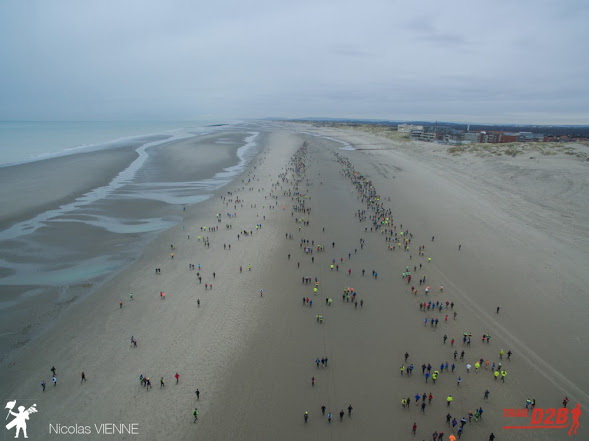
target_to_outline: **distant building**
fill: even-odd
[[[398,132],[403,133],[410,133],[414,130],[423,130],[423,126],[419,125],[403,124],[399,124],[397,127]]]
[[[419,129],[411,130],[410,135],[411,139],[420,141],[433,142],[435,138],[434,139],[434,135],[435,135],[433,131],[426,131],[422,128],[423,129]]]
[[[444,141],[450,144],[461,144],[464,140],[465,132],[461,130],[452,129],[445,132],[444,137]]]
[[[500,143],[503,132],[495,131],[490,131],[486,133],[485,141],[483,142],[490,143]]]
[[[566,135],[552,136],[548,135],[543,137],[543,142],[572,142],[585,141],[588,139],[584,138],[581,138],[573,137]]]
[[[523,142],[542,142],[549,139],[555,140],[554,137],[545,137],[541,134],[530,132],[518,132],[486,131],[474,132],[459,130],[446,126],[440,126],[436,124],[435,126],[422,126],[400,125],[398,130],[402,132],[408,127],[413,127],[409,132],[412,140],[450,144],[479,143],[500,143]],[[564,139],[556,139],[562,142]]]
[[[518,139],[518,133],[516,133],[506,132],[502,134],[501,139],[501,143],[507,143],[516,142]]]
[[[531,132],[519,132],[517,139],[517,141],[522,142],[543,142],[544,138],[544,135]]]
[[[477,132],[467,132],[465,133],[464,134],[464,141],[469,142],[478,143],[482,142],[481,139],[481,133]]]

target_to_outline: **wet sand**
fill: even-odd
[[[565,430],[504,431],[503,408],[522,408],[526,398],[536,398],[539,407],[558,407],[564,395],[585,407],[588,402],[584,321],[588,304],[583,292],[587,284],[586,211],[577,203],[585,197],[584,183],[575,195],[559,192],[573,217],[562,235],[554,235],[555,216],[563,206],[544,207],[533,197],[536,174],[518,175],[518,189],[497,186],[505,180],[480,180],[479,176],[501,176],[501,169],[481,158],[442,159],[419,148],[415,152],[365,133],[287,125],[270,136],[269,145],[235,184],[220,191],[216,198],[188,209],[183,224],[164,233],[147,248],[141,258],[100,289],[100,293],[77,305],[48,333],[30,344],[3,371],[1,388],[9,398],[33,398],[40,412],[31,418],[30,432],[46,439],[48,423],[87,424],[117,421],[138,423],[139,435],[133,439],[326,439],[412,439],[411,424],[418,423],[417,439],[430,439],[434,430],[452,433],[445,423],[446,412],[459,418],[480,405],[485,409],[483,421],[467,423],[462,439],[487,439],[492,431],[499,439],[568,440]],[[413,233],[410,251],[388,250],[382,232],[370,232],[370,221],[361,222],[353,214],[366,208],[333,153],[344,154],[358,171],[372,180],[385,207],[393,209],[394,224]],[[307,194],[309,226],[294,222],[291,197],[282,195],[292,187],[277,178],[303,140],[307,141],[306,173],[298,190]],[[457,338],[456,349],[466,351],[465,361],[456,361],[456,373],[442,373],[436,384],[425,383],[420,367],[423,362],[439,369],[440,362],[453,362],[452,349],[441,337]],[[504,385],[487,371],[466,373],[465,365],[481,358],[497,362],[499,349],[514,351],[511,361],[502,360],[508,373]],[[428,299],[455,302],[456,320],[443,321],[445,313],[421,312],[417,304],[426,298],[416,279],[425,275],[432,289]],[[355,144],[386,143],[391,150],[342,151],[336,142],[295,133],[299,130],[314,131]],[[425,392],[435,397],[424,413],[412,403],[410,409],[401,409],[401,398]],[[409,264],[424,266],[413,275],[420,294],[414,296],[401,273]],[[545,159],[554,163],[546,169],[582,171],[578,163],[559,157]],[[365,305],[356,307],[341,300],[342,289],[353,286]],[[50,383],[49,367],[56,365],[60,384],[41,394],[39,383],[43,378]],[[325,246],[325,252],[306,255],[298,244],[303,237]],[[405,351],[416,367],[413,376],[399,375]],[[319,295],[301,283],[302,275],[320,279]],[[139,386],[139,373],[151,378],[153,391]],[[352,404],[352,417],[340,422],[337,413]],[[335,415],[330,425],[320,413],[322,403]],[[471,347],[461,345],[462,332],[473,332]],[[202,285],[187,264],[201,264]],[[442,319],[437,327],[423,326],[424,317]],[[333,259],[343,258],[339,272],[328,268]],[[328,367],[316,367],[314,360],[328,356]],[[199,228],[219,225],[219,232],[201,232]],[[193,425],[191,411],[197,405],[199,421]],[[480,342],[482,333],[493,335],[490,344]],[[210,248],[197,239],[198,235],[210,237]],[[79,385],[80,371],[85,371],[89,382]],[[426,256],[418,257],[417,246],[426,245]],[[241,229],[252,230],[254,235],[236,237]],[[302,304],[305,296],[313,298],[313,308]],[[129,346],[131,334],[139,341],[137,349]],[[444,402],[449,393],[455,398],[449,409]],[[588,434],[583,423],[577,436],[581,439]],[[174,384],[174,372],[181,373],[179,385]],[[227,204],[221,197],[244,200]],[[309,423],[303,422],[303,411],[310,413]],[[490,400],[483,400],[484,389],[490,390]],[[325,316],[322,325],[316,321],[317,313]],[[174,259],[170,258],[170,244],[175,244]],[[217,223],[215,213],[223,213],[222,223]],[[167,291],[166,300],[160,300],[159,291]],[[325,297],[333,298],[332,306],[325,305]],[[193,391],[202,391],[198,403]],[[158,386],[163,375],[167,386]],[[96,434],[79,439],[98,439]]]
[[[49,209],[68,202],[96,187],[107,184],[128,164],[138,156],[134,150],[138,146],[130,146],[124,148],[104,150],[55,158],[7,167],[0,167],[0,204],[9,206],[10,210],[4,210],[0,218],[0,227],[4,228],[20,220],[25,219],[44,209]]]
[[[237,163],[236,151],[243,143],[243,134],[231,132],[191,137],[150,147],[146,163],[137,173],[131,185],[124,185],[119,192],[113,191],[111,195],[67,212],[56,210],[61,204],[72,204],[77,197],[99,187],[107,188],[112,179],[129,166],[138,156],[135,149],[147,142],[163,141],[168,137],[154,136],[132,141],[127,146],[71,155],[9,167],[0,168],[0,180],[3,184],[0,199],[5,201],[4,220],[10,223],[31,218],[46,210],[54,210],[51,220],[37,225],[29,221],[29,229],[34,225],[39,229],[32,234],[3,241],[0,245],[2,296],[0,304],[0,361],[49,327],[77,300],[93,293],[100,284],[134,259],[142,245],[153,238],[153,233],[182,221],[182,207],[176,200],[166,203],[167,198],[174,199],[181,192],[190,193],[189,199],[205,199],[210,196],[206,183],[192,192],[182,186],[210,181],[214,186],[214,174]]]

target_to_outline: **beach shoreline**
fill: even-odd
[[[37,235],[39,246],[44,242],[58,257],[67,241],[77,240],[79,244],[64,250],[63,263],[55,265],[54,275],[41,278],[35,274],[43,269],[31,266],[31,272],[21,277],[13,271],[4,271],[2,313],[6,317],[0,330],[0,352],[3,360],[15,349],[21,348],[50,327],[77,301],[96,292],[103,283],[116,276],[122,266],[129,265],[135,258],[135,251],[153,240],[157,232],[99,235],[84,224],[88,215],[68,215],[70,222],[60,231],[47,233],[41,228]],[[91,190],[106,186],[137,157],[136,149],[147,142],[162,141],[159,137],[135,142],[131,146],[76,154],[2,168],[6,198],[13,200],[9,188],[25,186],[32,181],[40,189],[35,196],[11,203],[12,219],[23,221],[41,212],[73,204],[75,199]],[[213,189],[227,180],[227,177],[215,182],[213,178],[241,161],[236,154],[242,137],[238,131],[193,136],[183,139],[170,141],[151,147],[148,161],[141,171],[142,180],[134,179],[136,188],[144,181],[153,186],[154,182],[188,181],[210,183],[203,187],[201,200],[210,197],[207,188]],[[132,219],[142,213],[167,219],[163,229],[180,222],[183,215],[182,202],[172,198],[168,202],[177,206],[176,210],[156,200],[139,199],[129,202],[122,200],[116,207],[116,215],[123,219]],[[88,275],[69,282],[58,280],[67,277],[68,254],[75,253],[82,259],[88,260]],[[3,251],[6,260],[25,259],[14,255],[10,247],[29,248],[26,237],[4,242]],[[125,255],[115,261],[100,254],[110,249],[115,250],[123,246]],[[101,271],[92,276],[91,264]],[[229,140],[221,144],[215,142],[216,138]],[[71,188],[74,193],[63,196]],[[190,197],[187,203],[198,198]],[[43,179],[35,179],[39,175],[43,175]],[[172,158],[179,159],[175,165]],[[150,164],[158,164],[156,169]]]
[[[10,206],[10,210],[6,210],[0,218],[0,228],[5,229],[17,222],[28,219],[36,214],[70,202],[76,198],[95,188],[109,183],[123,168],[137,157],[135,145],[121,148],[74,154],[66,156],[41,160],[17,165],[0,167],[0,182],[2,190],[0,194],[0,203]],[[74,191],[71,182],[76,182],[77,186]],[[68,175],[68,179],[63,178]]]
[[[515,195],[478,179],[503,170],[480,159],[441,160],[420,148],[412,153],[396,148],[395,144],[364,133],[319,129],[292,123],[267,128],[269,135],[263,149],[233,183],[216,192],[215,197],[186,209],[183,223],[161,233],[146,247],[140,257],[99,289],[103,295],[93,295],[76,305],[48,332],[28,345],[3,368],[2,389],[7,397],[33,397],[43,410],[35,434],[46,437],[47,423],[85,424],[122,418],[139,424],[139,439],[265,439],[279,435],[282,440],[335,437],[339,439],[411,439],[411,424],[417,421],[418,436],[429,437],[434,430],[450,432],[444,421],[448,393],[456,397],[449,410],[457,418],[480,406],[485,408],[485,419],[467,424],[464,439],[485,439],[493,431],[500,439],[568,439],[566,432],[502,430],[504,408],[521,408],[526,398],[538,399],[539,407],[558,407],[564,395],[586,407],[588,387],[583,368],[586,355],[574,349],[582,335],[587,303],[582,288],[587,282],[583,264],[587,249],[582,241],[574,247],[569,244],[587,227],[586,213],[575,206],[584,195],[562,196],[567,199],[575,228],[563,228],[567,241],[550,236],[555,218],[550,213],[563,208],[551,205],[535,211],[540,215],[529,222],[524,214],[531,206],[538,206],[533,173],[519,177],[520,188]],[[380,204],[392,210],[396,232],[407,230],[413,240],[408,251],[392,250],[382,229],[372,231],[371,211],[351,180],[349,164],[377,188]],[[485,368],[468,374],[465,366],[480,358],[497,362],[499,349],[513,350],[513,358],[502,361],[509,372],[504,385]],[[457,364],[456,372],[442,372],[438,384],[424,383],[420,364],[430,362],[437,370],[441,361]],[[422,412],[412,404],[410,409],[401,409],[400,399],[416,393],[433,392],[433,404]],[[406,266],[416,265],[415,279],[426,275],[433,289],[427,297],[422,286],[401,276]],[[448,312],[421,312],[418,303],[429,300],[456,303]],[[330,141],[329,136],[351,145],[388,142],[392,149],[369,151],[344,149],[341,142]],[[42,394],[38,384],[56,366],[60,385]],[[357,306],[341,298],[343,288],[353,287],[364,304]],[[415,362],[417,372],[413,376],[400,375],[399,366]],[[139,386],[139,373],[151,377],[154,390]],[[319,410],[324,403],[335,417],[330,425]],[[300,277],[318,278],[318,295]],[[354,406],[352,416],[336,422],[339,411]],[[315,242],[313,255],[304,252],[302,239]],[[467,351],[465,360],[453,361],[452,349]],[[513,198],[528,201],[520,212],[514,211]],[[472,346],[461,343],[463,332],[472,332]],[[304,199],[310,214],[292,211]],[[329,357],[329,367],[315,365],[315,358]],[[192,407],[199,407],[199,421],[194,425],[191,416]],[[458,339],[453,349],[441,336]],[[86,372],[88,383],[79,384],[80,371]],[[422,320],[439,317],[439,327]],[[481,334],[493,335],[490,342],[481,342]],[[482,398],[485,388],[492,392],[488,401]],[[417,286],[420,294],[411,294],[410,285]],[[300,299],[310,297],[314,302],[312,307]],[[139,342],[135,349],[129,340],[132,335]],[[179,371],[180,379],[176,386],[172,375]],[[304,163],[295,177],[293,166]],[[308,425],[302,412],[310,412]]]

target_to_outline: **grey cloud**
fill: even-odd
[[[444,46],[450,45],[454,46],[461,45],[468,45],[469,41],[464,37],[457,34],[444,33],[442,32],[436,31],[429,34],[416,37],[419,40],[426,41],[437,45]]]
[[[360,58],[374,56],[370,51],[365,50],[349,45],[336,45],[332,46],[331,50],[334,54],[343,56],[348,57],[355,57]]]
[[[443,20],[434,14],[428,13],[430,14],[421,14],[408,20],[404,23],[403,27],[409,34],[413,34],[414,39],[436,44],[441,46],[448,45],[465,45],[469,44],[469,40],[463,35],[453,32],[443,30],[441,25],[435,23],[441,21],[443,25]]]
[[[442,3],[434,0],[391,2],[387,0],[350,1],[339,3],[336,10],[331,0],[304,0],[292,4],[266,0],[209,2],[142,0],[86,2],[5,0],[0,3],[0,46],[2,77],[0,84],[0,119],[181,119],[201,114],[221,118],[312,115],[407,119],[419,115],[431,115],[440,120],[466,115],[494,120],[507,114],[521,119],[527,114],[554,120],[585,118],[589,111],[589,61],[583,56],[585,41],[589,41],[588,10],[578,2],[520,1],[497,0],[493,7],[501,19],[488,18],[487,4],[459,0]]]

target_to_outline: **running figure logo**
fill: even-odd
[[[566,407],[558,408],[534,408],[530,414],[528,408],[522,409],[504,409],[504,417],[509,418],[530,418],[529,424],[515,425],[509,425],[503,426],[503,429],[568,429],[568,436],[576,435],[577,430],[580,426],[579,418],[582,414],[581,405],[577,404],[573,409],[566,408],[567,398],[563,403]]]
[[[8,409],[8,413],[6,417],[6,421],[11,415],[15,417],[5,426],[7,430],[11,430],[12,428],[16,428],[15,438],[18,438],[21,431],[22,430],[24,438],[28,438],[27,433],[27,420],[29,420],[29,415],[38,412],[35,404],[25,410],[24,406],[18,406],[18,412],[14,412],[13,410],[16,404],[16,400],[7,402],[5,409]]]

